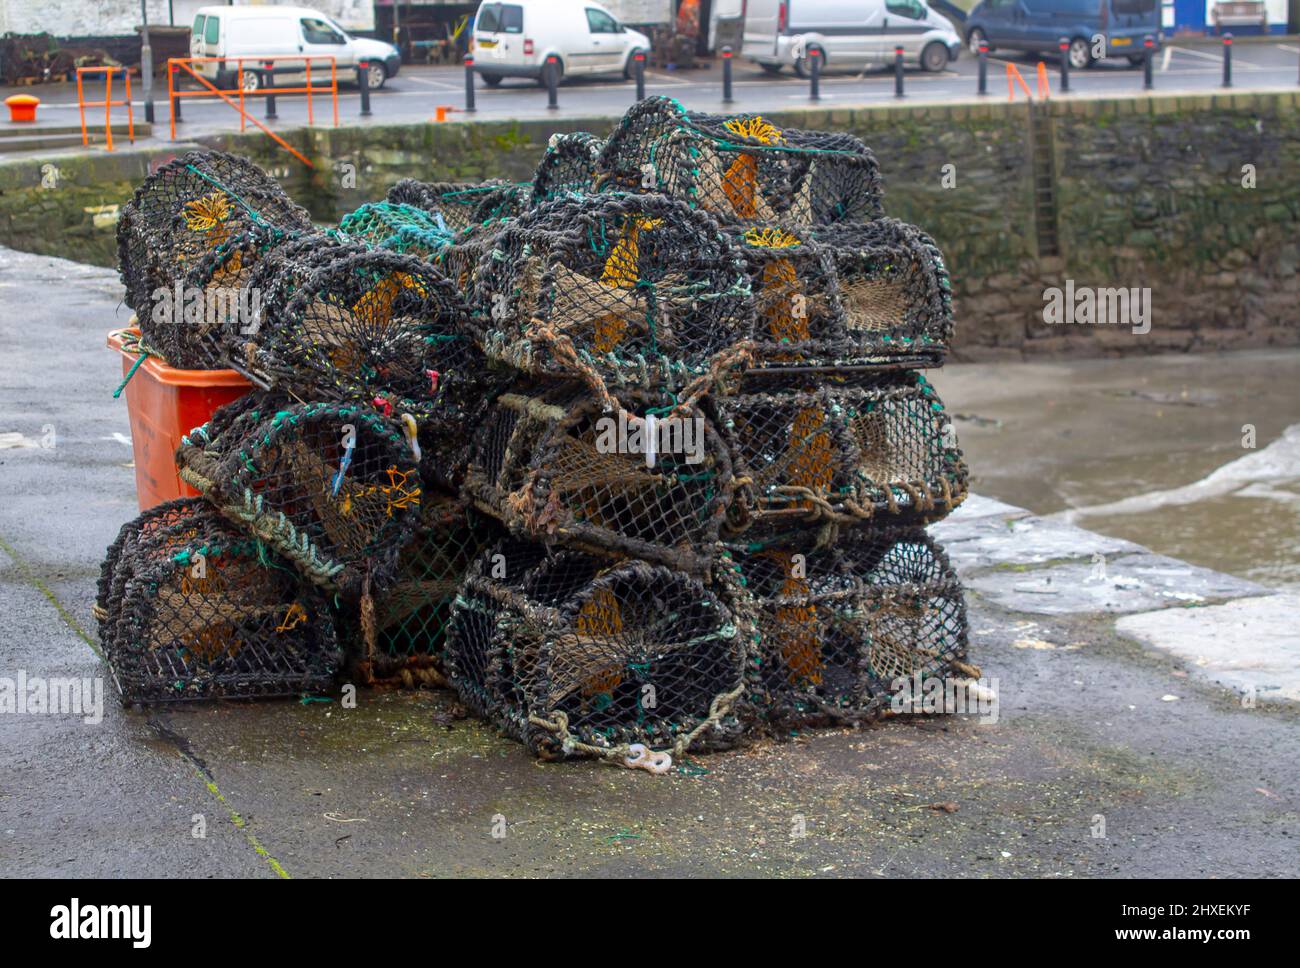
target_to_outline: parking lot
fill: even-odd
[[[461,67],[407,65],[379,91],[372,92],[370,116],[360,116],[360,94],[355,86],[340,87],[339,123],[407,123],[433,118],[439,106],[450,107],[450,120],[546,117],[604,117],[620,115],[637,96],[632,82],[621,78],[568,80],[558,88],[558,109],[548,110],[546,89],[528,80],[508,80],[492,89],[475,79],[476,114],[465,116],[465,73]],[[693,110],[772,111],[810,105],[810,84],[788,70],[777,76],[767,75],[755,65],[736,60],[733,71],[733,102],[724,103],[720,61],[702,69],[684,71],[647,70],[646,94],[676,97]],[[1223,89],[1223,44],[1212,39],[1167,46],[1154,55],[1153,81],[1156,91],[1214,92]],[[1300,43],[1281,38],[1235,44],[1231,59],[1234,91],[1294,89],[1300,71]],[[896,101],[894,71],[889,65],[863,72],[841,72],[830,65],[820,82],[820,106],[829,108],[891,103]],[[978,99],[978,61],[965,51],[943,72],[929,73],[910,67],[905,73],[905,99],[915,103]],[[1100,97],[1142,93],[1143,71],[1121,60],[1070,73],[1070,96]],[[240,117],[230,105],[215,98],[185,101],[178,140],[237,128]],[[63,84],[35,88],[42,101],[40,117],[44,125],[77,123],[76,86]],[[1003,56],[997,52],[988,56],[988,98],[1007,98],[1007,64],[1013,64],[1033,90],[1037,57],[1028,54]],[[278,120],[263,122],[273,129],[293,128],[308,122],[305,97],[278,97]],[[155,87],[156,117],[155,139],[169,138],[165,83]],[[332,124],[332,111],[328,95],[314,99],[314,124]],[[1059,67],[1054,58],[1046,64],[1053,97],[1061,97]],[[265,108],[259,97],[247,101],[248,113],[264,121]],[[144,116],[138,81],[133,87],[137,121]],[[88,123],[103,125],[97,111]]]

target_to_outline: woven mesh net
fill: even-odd
[[[164,313],[158,309],[161,293],[174,290],[213,251],[252,229],[261,230],[261,250],[283,236],[310,231],[310,215],[291,201],[272,177],[245,159],[214,151],[197,151],[164,165],[146,179],[118,215],[117,234],[120,276],[126,288],[126,301],[137,316],[144,341],[174,365],[195,368],[210,365],[203,335],[205,331],[176,318],[174,308]],[[246,258],[260,250],[256,246],[243,252]]]
[[[548,143],[547,149],[536,170],[532,188],[531,203],[536,205],[575,193],[586,194],[595,190],[597,181],[596,161],[606,142],[585,132],[552,135]]]
[[[774,368],[805,366],[832,368],[862,366],[887,359],[929,364],[941,363],[953,330],[950,282],[942,258],[933,241],[913,227],[890,218],[863,224],[834,226],[797,232],[775,227],[756,227],[734,233],[734,239],[747,264],[755,303],[754,354],[756,366]]]
[[[548,558],[535,546],[506,542],[484,555],[475,565],[455,606],[448,650],[449,677],[465,703],[547,758],[572,754],[605,755],[633,742],[680,752],[688,747],[729,742],[736,732],[726,713],[742,690],[745,650],[727,607],[700,581],[666,568],[637,561],[614,562],[568,549]]]
[[[329,689],[342,658],[324,595],[301,581],[287,564],[223,520],[206,502],[190,500],[164,504],[125,526],[110,551],[101,580],[101,643],[124,702],[159,702],[219,697],[244,698],[292,695]]]
[[[372,641],[368,641],[362,620],[351,622],[348,636],[357,674],[364,682],[402,685],[409,689],[420,685],[448,685],[443,673],[443,658],[453,602],[473,561],[504,537],[500,525],[452,498],[426,498],[416,533],[400,554],[395,582],[374,600]]]
[[[218,411],[210,422],[185,436],[176,454],[181,477],[214,503],[222,514],[289,559],[309,581],[356,599],[368,581],[375,592],[392,584],[400,550],[418,523],[422,486],[413,452],[399,425],[366,408],[322,403],[288,406],[258,393]]]
[[[918,527],[853,533],[830,548],[801,552],[766,547],[734,554],[760,635],[759,664],[766,716],[775,723],[804,725],[871,718],[887,710],[901,679],[943,678],[971,671],[964,663],[969,628],[960,583],[942,550]]]
[[[436,261],[445,249],[455,240],[457,233],[448,227],[431,212],[409,204],[388,202],[375,202],[363,205],[339,220],[339,232],[345,238],[372,246],[410,254],[427,261]]]
[[[707,372],[748,336],[752,325],[748,283],[738,255],[711,219],[678,202],[655,195],[627,196],[601,195],[563,198],[540,207],[503,229],[479,268],[474,306],[483,328],[482,342],[488,355],[538,375],[599,379],[609,386],[672,387]]]
[[[655,421],[651,435],[627,418],[641,415],[604,412],[580,387],[569,384],[503,394],[495,403],[474,441],[463,491],[481,508],[504,522],[515,533],[600,551],[626,554],[689,571],[698,571],[707,564],[733,489],[730,459],[720,436],[698,408]],[[650,437],[653,466],[645,451]]]
[[[880,216],[882,187],[875,156],[856,138],[844,134],[784,129],[760,115],[717,116],[686,111],[678,101],[663,97],[649,97],[628,111],[604,148],[597,165],[604,188],[620,191],[660,192],[712,213],[720,222],[804,226],[868,220]]]
[[[965,498],[968,474],[942,404],[932,387],[918,371],[901,371],[840,382],[828,381],[824,374],[807,374],[806,384],[716,398],[717,418],[729,445],[736,477],[745,480],[728,515],[728,531],[759,539],[784,532],[810,533],[828,525],[860,525],[882,516],[896,523],[938,520]]]
[[[405,178],[391,187],[385,199],[391,203],[402,203],[423,209],[441,219],[440,226],[456,231],[517,216],[527,208],[531,187],[498,180],[491,180],[480,183],[429,183]]]

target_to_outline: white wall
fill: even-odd
[[[26,34],[47,32],[57,36],[98,36],[131,34],[140,23],[141,0],[0,0],[0,34],[11,32]],[[362,30],[374,29],[373,0],[300,0],[296,5],[318,9],[337,19],[344,28]],[[187,26],[193,22],[194,13],[200,6],[221,4],[221,0],[172,0],[175,25]],[[147,0],[150,24],[165,25],[170,22],[168,0]],[[235,0],[239,5],[251,0]]]

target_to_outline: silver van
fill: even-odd
[[[905,65],[917,65],[932,73],[942,70],[958,57],[963,42],[950,21],[920,0],[749,0],[745,14],[742,56],[774,74],[788,64],[802,77],[807,75],[810,52],[819,51],[825,69],[857,69],[894,63],[895,48],[902,47]]]

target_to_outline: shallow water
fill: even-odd
[[[1092,530],[1141,543],[1153,550],[1275,587],[1300,588],[1300,349],[1260,352],[1048,363],[953,365],[930,376],[956,419],[957,432],[972,471],[972,490],[1045,514],[1057,514]],[[1253,449],[1244,429],[1254,426]]]

